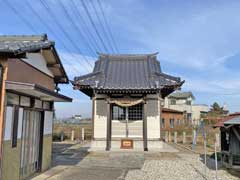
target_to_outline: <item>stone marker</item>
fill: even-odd
[[[193,132],[192,139],[193,144],[197,143],[197,138],[196,141],[195,143],[194,141],[196,137],[196,130],[194,128]]]
[[[165,142],[168,142],[168,131],[165,131]]]
[[[169,142],[172,142],[172,139],[171,132],[169,132]]]
[[[174,143],[177,143],[177,132],[174,132]]]
[[[64,134],[65,133],[61,132],[60,139],[61,143],[64,139]]]
[[[74,141],[75,137],[74,136],[75,132],[74,134],[74,130],[72,130],[71,133],[71,141]]]
[[[184,145],[186,142],[186,132],[183,132],[183,140],[182,141]]]
[[[219,147],[220,147],[220,138],[219,133],[217,133],[215,134],[216,142],[216,146]]]
[[[85,137],[84,128],[82,128],[82,136],[81,137],[83,142],[85,139]]]

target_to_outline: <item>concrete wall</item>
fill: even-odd
[[[104,139],[106,138],[107,126],[107,101],[104,99],[98,99],[100,98],[104,98],[107,96],[97,95],[95,102],[94,126],[94,139]]]
[[[160,111],[160,99],[159,95],[148,95],[147,98],[147,105],[146,103],[147,109],[147,138],[150,139],[160,139],[160,116],[161,112]]]

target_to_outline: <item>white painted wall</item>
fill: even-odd
[[[44,135],[52,134],[53,124],[53,112],[51,111],[45,111],[44,114]]]
[[[53,74],[52,73],[48,68],[46,64],[46,60],[44,58],[41,53],[27,53],[27,58],[22,58],[23,61],[33,66],[43,72],[47,74],[52,77],[53,77]]]
[[[159,95],[154,95],[156,96],[148,96],[148,98],[153,98],[155,99],[151,99],[147,100],[147,138],[150,139],[160,139],[160,100],[158,96]]]
[[[100,139],[104,138],[104,139],[106,138],[107,130],[107,104],[106,100],[99,100],[97,99],[93,102],[95,102],[95,112],[94,118],[95,116],[94,123],[94,138],[96,139],[100,138]]]
[[[5,121],[4,136],[4,140],[11,140],[12,134],[13,117],[13,112],[14,114],[13,109],[15,109],[11,106],[7,106],[5,112]],[[23,108],[19,108],[19,112],[18,129],[18,134],[17,138],[20,139],[22,134],[22,130],[23,116]]]
[[[201,112],[208,112],[209,111],[209,107],[206,105],[200,105],[196,104],[198,105],[193,105],[192,108],[192,119],[195,120],[200,120]]]
[[[4,136],[4,140],[11,140],[12,125],[13,111],[13,107],[9,107],[11,106],[7,107],[6,106],[5,115],[5,123]]]

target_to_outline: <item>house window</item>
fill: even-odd
[[[7,105],[19,105],[19,102],[20,98],[17,94],[11,93],[7,93]]]
[[[174,128],[174,119],[170,119],[170,128]]]
[[[165,128],[165,119],[163,117],[161,120],[161,128]]]
[[[35,99],[34,107],[36,108],[40,108],[41,109],[42,108],[42,104],[43,104],[41,100]]]
[[[191,101],[189,100],[187,100],[186,103],[187,105],[191,105]]]
[[[142,104],[138,104],[133,106],[128,107],[128,119],[131,120],[142,120],[143,118],[143,106]]]
[[[112,119],[115,120],[125,120],[126,118],[126,111],[124,107],[116,106],[118,105],[113,105],[112,108]]]
[[[187,113],[187,119],[189,122],[192,118],[192,117],[191,113]]]
[[[31,99],[29,97],[21,96],[20,99],[20,105],[23,106],[30,107],[31,103]]]
[[[170,105],[176,105],[176,100],[175,99],[171,99],[170,101]]]
[[[177,125],[181,125],[181,120],[179,118],[177,121]]]
[[[17,143],[18,129],[18,125],[19,113],[19,109],[18,107],[14,107],[13,110],[13,116],[12,131],[12,148],[17,147]]]

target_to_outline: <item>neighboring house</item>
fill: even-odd
[[[89,74],[75,78],[73,83],[74,89],[80,90],[92,99],[93,107],[93,123],[94,129],[93,136],[95,141],[102,142],[102,146],[108,150],[113,146],[125,148],[127,146],[130,148],[136,148],[138,146],[146,151],[154,147],[156,141],[159,142],[160,138],[160,100],[180,87],[184,83],[179,78],[164,74],[161,70],[159,61],[157,59],[157,54],[134,55],[121,55],[99,54],[99,59],[95,64],[94,71]],[[125,141],[126,139],[130,141]]]
[[[175,131],[179,129],[185,125],[184,114],[184,112],[171,109],[166,108],[162,108],[161,119],[161,131]]]
[[[185,112],[186,114],[186,115],[185,119],[189,122],[194,125],[199,124],[199,122],[201,118],[202,115],[206,115],[208,111],[209,110],[207,105],[194,104],[195,97],[193,96],[192,92],[176,92],[169,95],[169,96],[165,98],[164,105],[165,108],[167,108]]]
[[[236,114],[232,114],[226,117],[221,121],[214,126],[220,128],[221,134],[221,145],[222,161],[223,165],[227,167],[228,168],[240,169],[240,117],[239,113],[234,113]]]
[[[0,36],[0,59],[1,81],[0,129],[1,139],[1,179],[6,180],[16,180],[28,178],[36,172],[40,172],[48,169],[51,165],[52,130],[54,105],[54,101],[61,102],[71,102],[73,99],[57,93],[58,84],[64,83],[68,83],[69,81],[58,55],[53,42],[48,40],[47,35],[41,36]]]

